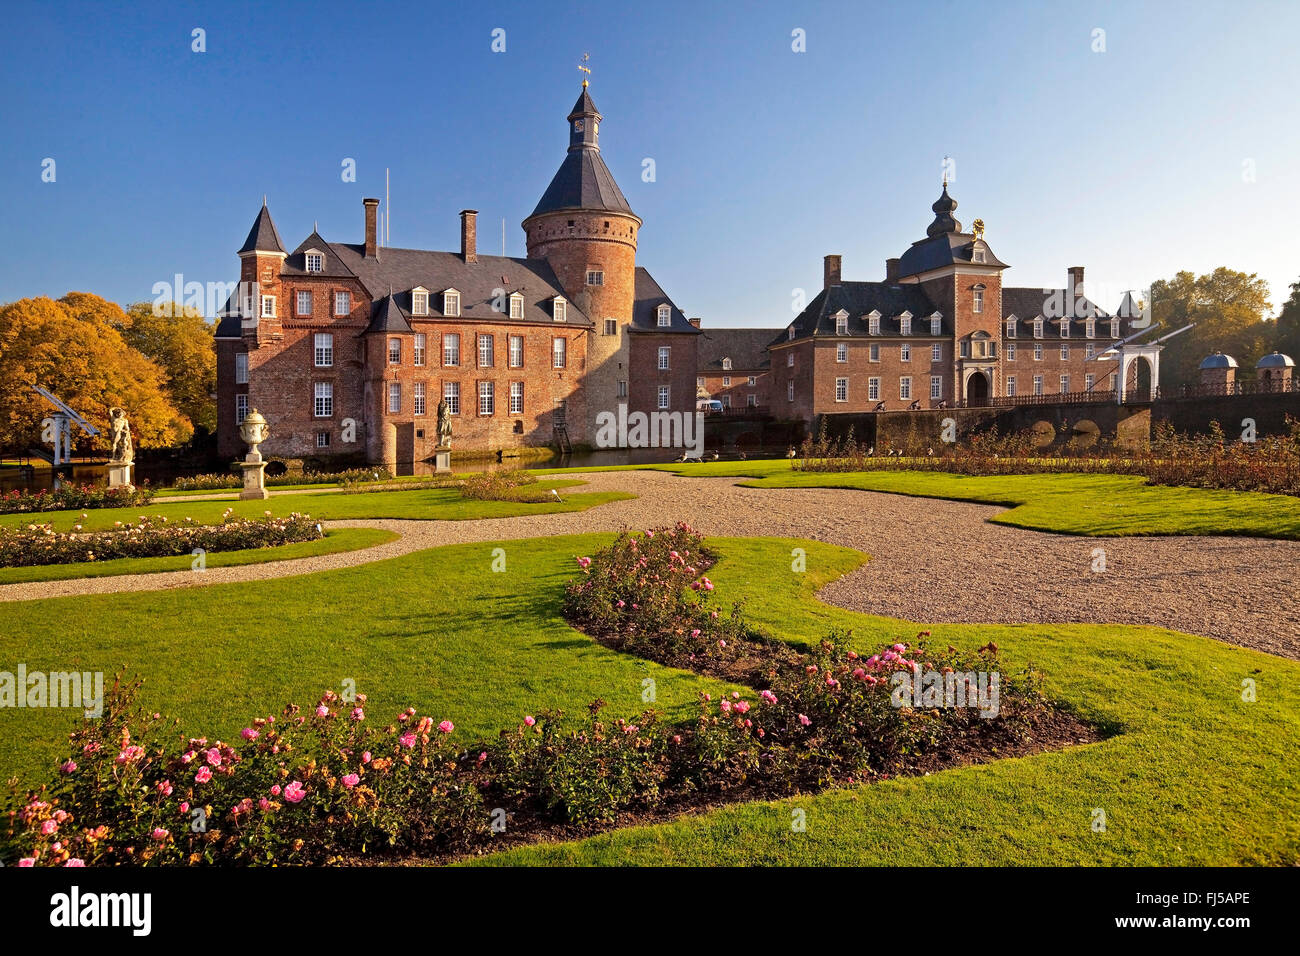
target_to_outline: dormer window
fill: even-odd
[[[795,336],[795,330],[792,325],[788,330],[788,340],[793,340]]]
[[[1017,334],[1017,320],[1014,315],[1007,318],[1006,323],[1006,336],[1009,338],[1015,338]]]
[[[323,256],[320,252],[314,251],[308,251],[305,255],[305,271],[309,273],[319,273],[323,271]]]
[[[835,315],[836,335],[846,335],[848,332],[847,322],[848,323],[848,313],[842,310]]]
[[[912,329],[911,325],[912,317],[909,312],[905,312],[900,315],[900,334],[904,336],[908,336],[912,334]]]
[[[1095,337],[1095,319],[1089,317],[1086,322],[1086,330],[1085,332],[1086,338],[1091,339]]]
[[[418,287],[412,291],[412,315],[416,315],[423,316],[428,314],[428,291],[422,287]]]
[[[722,366],[723,370],[728,371],[732,370],[732,361],[728,356],[722,360]]]
[[[983,263],[986,261],[985,250],[977,247],[973,252],[973,262],[978,263]]]
[[[1116,339],[1120,338],[1120,321],[1117,317],[1110,320],[1110,337]]]
[[[659,306],[657,310],[657,327],[668,327],[671,323],[671,309],[669,305],[664,304]]]
[[[930,336],[940,336],[942,333],[942,316],[936,312],[930,318]]]
[[[1043,338],[1043,317],[1038,317],[1034,319],[1033,330],[1034,338]]]
[[[1060,321],[1060,338],[1070,338],[1070,321],[1068,317],[1063,317]]]
[[[557,322],[563,322],[567,321],[567,301],[562,297],[557,296],[553,300],[553,320]]]
[[[518,293],[512,293],[509,298],[509,317],[512,319],[523,319],[523,314],[524,300],[522,295]]]
[[[868,330],[870,335],[880,335],[880,320],[881,316],[879,312],[873,310],[868,316]]]
[[[443,292],[443,314],[446,316],[459,316],[461,313],[460,300],[460,293],[456,290],[450,289]]]

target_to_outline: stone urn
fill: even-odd
[[[243,488],[240,494],[240,499],[267,499],[269,495],[265,488],[264,475],[265,464],[258,446],[266,440],[269,435],[269,426],[266,419],[254,407],[239,426],[240,437],[251,447],[245,459],[240,466],[243,471]]]

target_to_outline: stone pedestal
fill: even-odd
[[[130,462],[108,462],[108,487],[133,489],[131,478],[131,472],[134,465]]]
[[[447,474],[451,473],[450,457],[451,457],[450,449],[440,449],[435,452],[435,474]]]
[[[264,485],[264,474],[265,464],[259,452],[252,452],[247,456],[245,461],[239,463],[243,473],[243,488],[240,493],[240,499],[266,499],[270,496]]]

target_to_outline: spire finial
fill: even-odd
[[[267,194],[264,194],[263,203],[263,204],[264,209],[267,205]]]
[[[585,65],[589,60],[589,53],[584,53],[578,66],[577,69],[585,74],[582,85],[585,89],[588,85],[588,79],[591,73],[591,69]]]

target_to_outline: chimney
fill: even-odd
[[[1084,281],[1084,267],[1080,266],[1074,266],[1068,268],[1069,284],[1069,292],[1073,295],[1081,296],[1084,295],[1083,285]]]
[[[900,258],[890,258],[886,260],[886,282],[896,282],[899,280],[899,272]]]
[[[695,328],[698,329],[701,327],[701,317],[692,317],[688,319],[689,323]]]
[[[376,198],[367,198],[363,200],[365,208],[365,244],[364,257],[370,259],[377,258],[378,253],[377,236],[377,211],[380,200]]]
[[[461,210],[461,253],[464,263],[477,263],[476,242],[476,222],[477,210]]]
[[[828,255],[824,257],[824,288],[835,286],[841,285],[841,255]]]

